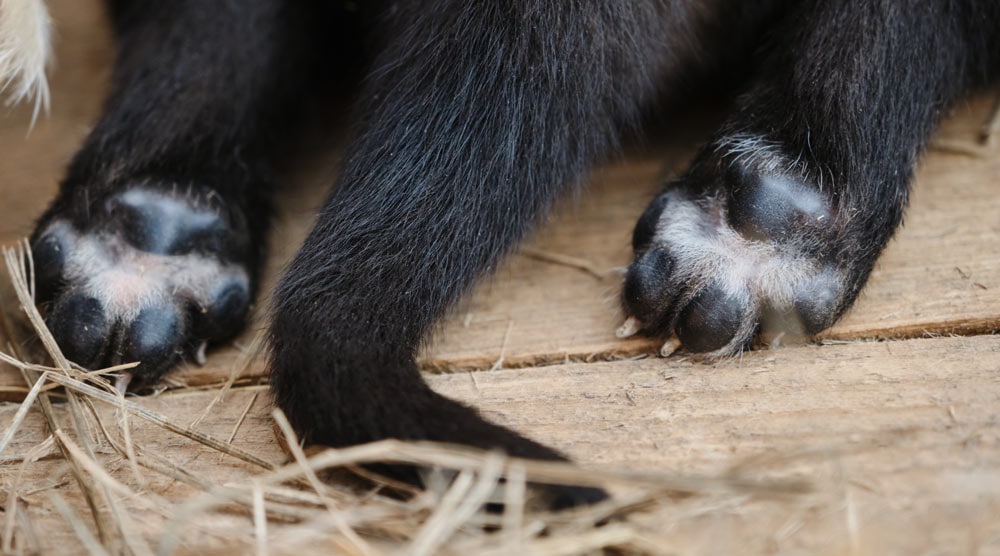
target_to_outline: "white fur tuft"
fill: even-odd
[[[29,99],[34,99],[33,123],[40,109],[47,111],[49,107],[49,90],[45,72],[51,55],[50,37],[51,31],[51,21],[43,0],[0,0],[0,93],[7,94],[7,106]]]

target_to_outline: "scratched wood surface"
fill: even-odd
[[[921,554],[1000,554],[1000,381],[1000,336],[978,336],[798,347],[753,353],[712,367],[681,358],[561,364],[543,367],[440,374],[428,377],[434,389],[481,408],[485,415],[562,450],[587,466],[699,476],[777,477],[803,479],[813,488],[808,495],[789,498],[741,498],[721,503],[691,501],[629,518],[648,530],[654,545],[702,554],[767,553],[836,554]],[[274,440],[264,386],[248,386],[232,389],[196,428],[276,464],[286,459]],[[141,452],[162,454],[197,477],[220,484],[245,480],[259,470],[132,416],[132,436]],[[44,538],[45,547],[74,546],[71,532],[53,515],[49,492],[62,493],[81,515],[87,515],[64,461],[53,451],[21,475],[18,490],[35,518],[53,532]],[[181,389],[135,401],[184,425],[194,422],[217,396],[215,390]],[[122,458],[106,447],[98,455],[115,478],[135,489],[175,501],[194,495],[195,488],[146,472],[141,485]],[[6,455],[24,455],[48,435],[41,417],[32,413]],[[158,523],[154,511],[126,498],[125,503],[138,528]],[[10,421],[17,406],[0,403],[0,422]],[[115,423],[114,407],[99,406],[98,413],[106,423]],[[14,472],[0,486],[10,489]],[[58,417],[68,426],[63,407]]]
[[[621,267],[628,263],[631,226],[667,175],[681,171],[703,135],[689,129],[594,171],[586,195],[564,202],[551,222],[458,308],[421,358],[435,388],[482,408],[488,416],[556,446],[585,464],[712,474],[740,468],[804,477],[820,485],[817,496],[793,503],[759,500],[682,515],[634,517],[664,522],[663,545],[700,553],[754,552],[845,553],[861,545],[866,553],[967,552],[965,546],[1000,554],[1000,438],[997,434],[1000,378],[1000,300],[1000,146],[959,152],[975,142],[995,100],[989,94],[964,102],[939,130],[936,140],[959,147],[933,150],[922,161],[906,225],[884,254],[857,306],[824,337],[824,344],[757,352],[711,367],[684,358],[627,360],[656,351],[654,340],[618,341],[612,333],[622,318],[617,303]],[[29,110],[13,108],[0,121],[0,242],[10,243],[30,232],[31,224],[54,193],[62,170],[99,110],[113,50],[96,0],[51,1],[59,33],[51,112],[28,133]],[[214,388],[234,372],[242,373],[238,386],[198,427],[247,448],[274,462],[283,460],[271,431],[261,361],[244,366],[242,355],[262,325],[258,319],[234,345],[218,347],[205,367],[186,366],[171,378],[174,389],[138,402],[188,423],[215,397]],[[270,282],[308,228],[312,213],[336,170],[336,153],[309,152],[288,165],[288,189],[281,197],[268,274]],[[79,509],[81,502],[61,460],[53,456],[29,467],[19,483],[51,547],[72,546],[72,533],[48,505],[45,493],[56,490]],[[235,480],[254,471],[150,426],[136,423],[135,436],[150,449],[164,450],[216,481]],[[33,412],[9,451],[21,455],[48,433]],[[26,391],[19,373],[0,365],[0,399],[17,400]],[[174,500],[193,494],[189,487],[163,480],[144,487]],[[0,463],[0,489],[11,489],[13,467]],[[0,402],[0,424],[9,422],[18,405]],[[551,260],[565,256],[586,263],[588,271]],[[113,472],[125,482],[134,481],[119,461]]]

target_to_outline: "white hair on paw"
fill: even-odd
[[[785,146],[778,142],[759,135],[738,133],[724,137],[716,142],[715,151],[732,165],[740,165],[747,169],[754,169],[761,173],[795,176],[814,183],[819,191],[825,191],[824,181],[827,173],[833,182],[832,170],[815,160],[805,161],[806,152],[793,153],[787,151]],[[809,138],[807,133],[806,141],[808,146]]]
[[[236,264],[222,262],[211,256],[197,253],[178,255],[167,255],[144,252],[130,245],[121,237],[112,233],[77,231],[69,221],[58,219],[49,224],[41,235],[53,238],[65,256],[64,282],[74,291],[98,300],[107,314],[126,323],[134,320],[144,308],[172,303],[176,299],[193,303],[198,311],[205,312],[222,291],[234,284],[246,291],[250,290],[250,278],[245,269]]]
[[[45,72],[51,55],[50,37],[51,33],[51,21],[43,0],[0,0],[0,93],[5,93],[8,97],[7,106],[29,99],[34,99],[33,124],[40,109],[49,110],[49,90]]]

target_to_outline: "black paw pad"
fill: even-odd
[[[120,362],[138,361],[142,363],[133,371],[133,375],[145,382],[153,381],[177,361],[181,352],[181,341],[184,336],[180,317],[173,306],[162,306],[160,307],[148,307],[139,312],[138,316],[131,322],[124,334],[120,356]]]
[[[84,366],[88,366],[98,363],[109,340],[111,325],[99,300],[95,298],[79,294],[71,294],[59,300],[52,308],[46,318],[46,323],[67,359]]]
[[[633,250],[636,254],[644,252],[652,241],[657,231],[657,225],[661,215],[669,203],[669,199],[666,195],[661,195],[654,200],[647,208],[638,220],[633,232],[633,236],[632,240]]]
[[[223,247],[228,231],[227,224],[217,211],[208,206],[196,206],[183,200],[157,192],[141,189],[132,189],[109,198],[106,203],[109,224],[118,229],[123,237],[133,246],[145,252],[167,255],[178,255],[191,252],[217,251]]]
[[[795,312],[804,332],[809,335],[816,334],[831,326],[839,314],[844,292],[844,285],[834,270],[829,270],[820,273],[802,288],[794,301]]]
[[[238,333],[246,319],[249,310],[251,298],[248,284],[244,281],[234,280],[222,288],[210,298],[205,306],[196,308],[195,329],[195,335],[199,337],[219,339],[230,337]]]
[[[675,330],[678,338],[687,349],[694,352],[703,353],[717,351],[729,345],[738,334],[749,311],[748,299],[730,294],[717,285],[711,285],[700,292],[682,311]]]
[[[33,279],[36,287],[36,302],[43,303],[51,300],[58,290],[61,284],[66,264],[66,251],[71,248],[68,241],[56,230],[35,240],[32,246],[32,253],[33,263],[31,267],[34,271]]]
[[[561,510],[598,503],[608,499],[608,493],[601,489],[590,487],[554,485],[539,485],[546,505],[553,510]]]
[[[671,287],[671,275],[673,268],[673,262],[668,250],[661,248],[655,248],[644,254],[629,267],[624,284],[623,299],[627,311],[648,327],[663,317],[675,300]]]
[[[729,208],[729,220],[732,228],[748,239],[760,241],[788,241],[806,229],[822,226],[830,222],[831,215],[825,196],[812,186],[794,178],[776,174],[764,175],[745,170],[734,170]]]

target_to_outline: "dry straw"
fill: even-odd
[[[290,463],[275,462],[273,445],[260,446],[265,455],[232,443],[257,398],[251,396],[228,440],[204,432],[237,376],[236,372],[190,426],[148,408],[147,398],[122,396],[106,376],[129,365],[89,372],[66,360],[34,305],[30,252],[26,242],[2,251],[18,305],[5,311],[3,325],[8,341],[0,359],[23,376],[28,391],[0,437],[0,465],[4,475],[2,549],[8,553],[34,553],[54,550],[100,554],[246,553],[443,554],[585,554],[612,549],[624,553],[670,553],[669,526],[681,519],[760,497],[809,498],[807,485],[797,481],[765,480],[737,470],[722,477],[700,477],[611,469],[585,469],[571,464],[517,460],[501,454],[436,444],[387,441],[306,455],[284,416],[276,411],[272,419],[291,455]],[[433,471],[426,476],[429,489],[405,498],[391,492],[392,482],[324,481],[332,471],[350,469],[375,461],[414,464]],[[594,506],[557,514],[532,507],[530,482],[603,486],[616,495]],[[154,428],[180,442],[194,443],[221,456],[193,459],[146,446]],[[25,316],[49,363],[34,363],[15,340],[15,313]],[[26,482],[33,469],[63,464],[72,481],[51,486]],[[42,439],[20,455],[10,449],[22,438]],[[500,514],[485,511],[486,502],[502,502],[504,509]]]

